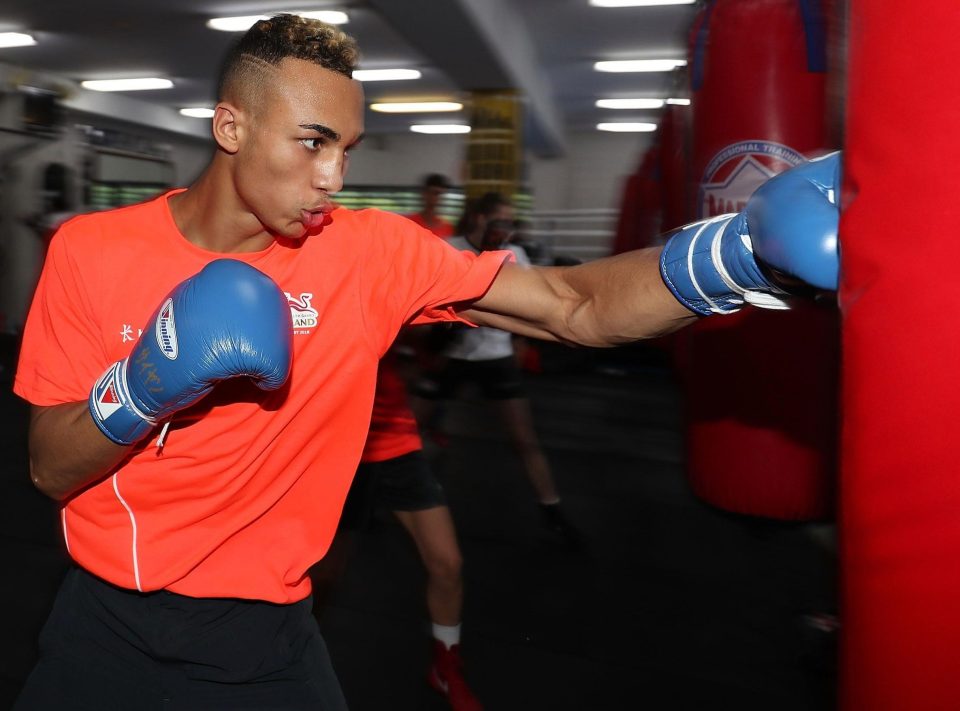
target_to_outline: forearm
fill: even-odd
[[[528,268],[506,265],[487,294],[463,315],[480,325],[492,326],[527,336],[585,346],[607,347],[670,333],[692,322],[697,317],[676,300],[664,284],[659,271],[659,248],[631,252],[571,267],[550,267]]]
[[[613,346],[638,340],[657,337],[671,333],[689,324],[698,317],[678,302],[663,283],[658,262],[660,252],[659,248],[633,251],[561,270],[560,276],[572,293],[567,326],[573,340],[579,344],[593,346]]]
[[[29,438],[29,451],[31,479],[39,490],[55,500],[62,500],[101,478],[115,467],[129,453],[130,447],[115,444],[102,434],[93,421],[87,401],[54,406],[32,408]]]

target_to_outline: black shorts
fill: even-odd
[[[419,379],[415,386],[415,393],[424,399],[437,400],[452,399],[463,386],[472,383],[478,386],[483,397],[492,400],[502,400],[518,398],[525,396],[521,372],[513,356],[490,360],[474,361],[455,359],[448,359],[438,371],[426,374]]]
[[[31,673],[14,708],[18,711],[61,709],[84,711],[159,710],[325,710],[345,711],[347,707],[311,609],[311,599],[285,605],[237,599],[196,599],[163,591],[140,593],[115,587],[76,567],[68,571],[40,637],[40,661]]]
[[[377,507],[393,511],[418,511],[445,505],[446,500],[442,487],[430,469],[422,450],[417,450],[397,457],[379,462],[362,463],[358,469],[346,501],[341,521],[341,528],[356,530],[365,528]]]

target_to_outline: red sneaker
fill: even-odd
[[[428,682],[437,691],[446,697],[453,711],[482,711],[482,706],[479,701],[470,690],[463,676],[463,663],[460,654],[460,645],[454,645],[448,650],[442,642],[435,639],[433,661],[428,676]]]

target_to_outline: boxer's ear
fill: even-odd
[[[212,132],[214,140],[221,149],[230,154],[236,153],[239,149],[245,129],[243,113],[237,106],[228,102],[219,102],[215,108],[212,123]]]

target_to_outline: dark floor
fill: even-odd
[[[430,450],[446,489],[464,553],[466,596],[462,643],[468,676],[488,711],[704,710],[827,711],[835,708],[831,640],[803,622],[806,612],[834,610],[834,565],[828,526],[764,522],[722,513],[694,499],[681,470],[680,399],[669,372],[655,352],[639,349],[599,354],[546,348],[543,373],[528,379],[538,430],[550,458],[566,510],[583,532],[584,545],[572,551],[541,528],[531,491],[492,414],[470,396],[448,409],[449,446]],[[352,711],[442,710],[447,707],[424,682],[429,650],[422,572],[415,549],[400,526],[383,516],[365,533],[346,571],[316,610]],[[1,483],[0,551],[6,569],[0,579],[0,709],[9,707],[36,654],[36,638],[65,565],[53,506],[29,486],[25,458],[26,408],[9,393],[9,368],[5,362],[0,397],[5,474]]]

